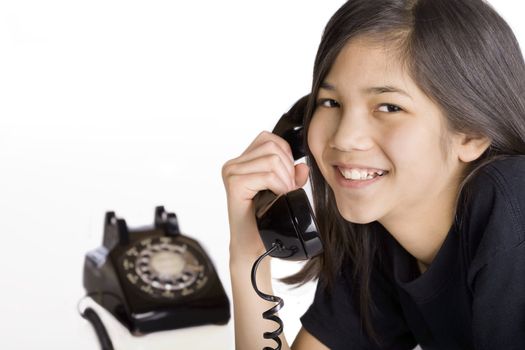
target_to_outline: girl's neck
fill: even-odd
[[[440,249],[448,234],[453,224],[456,206],[456,202],[445,204],[447,202],[437,200],[431,202],[427,208],[420,207],[416,210],[405,211],[402,215],[390,218],[385,218],[379,221],[385,228],[405,250],[418,260],[418,264],[423,272],[432,262]]]

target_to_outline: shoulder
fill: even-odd
[[[465,189],[462,212],[462,230],[463,239],[467,241],[473,265],[480,267],[494,257],[522,243],[525,239],[525,180],[525,155],[513,155],[495,160],[483,166],[469,182]]]
[[[481,172],[487,176],[498,182],[503,181],[500,186],[515,186],[523,184],[523,177],[525,174],[525,155],[509,155],[490,162],[481,169]]]
[[[483,205],[479,201],[484,201],[485,209],[489,208],[487,204],[492,204],[491,209],[498,211],[495,214],[506,216],[513,221],[506,224],[512,224],[516,230],[520,233],[519,236],[523,239],[524,218],[522,214],[525,207],[525,155],[513,155],[497,159],[487,164],[480,169],[478,174],[474,176],[469,187],[469,193],[471,204],[476,205]]]

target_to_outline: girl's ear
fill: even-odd
[[[480,157],[483,153],[490,145],[492,140],[486,136],[476,135],[471,134],[459,133],[457,136],[459,137],[457,147],[458,145],[457,153],[459,159],[463,162],[467,163],[475,160]]]

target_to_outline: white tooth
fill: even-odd
[[[377,175],[382,175],[386,172],[382,170],[378,171],[371,171],[370,173],[365,169],[345,169],[339,168],[339,169],[341,173],[346,179],[357,180],[368,180],[373,178]]]

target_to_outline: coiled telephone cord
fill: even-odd
[[[258,296],[267,301],[278,303],[273,307],[262,313],[263,318],[276,322],[278,324],[278,328],[271,332],[264,332],[262,336],[266,339],[273,339],[277,343],[277,347],[273,348],[265,346],[263,350],[280,350],[282,345],[281,339],[279,337],[283,330],[283,322],[276,314],[284,305],[282,298],[272,295],[267,294],[262,292],[257,288],[256,279],[256,272],[259,265],[262,260],[273,252],[282,246],[277,241],[273,246],[258,258],[255,262],[252,268],[251,275],[251,279],[252,285],[254,289]]]

